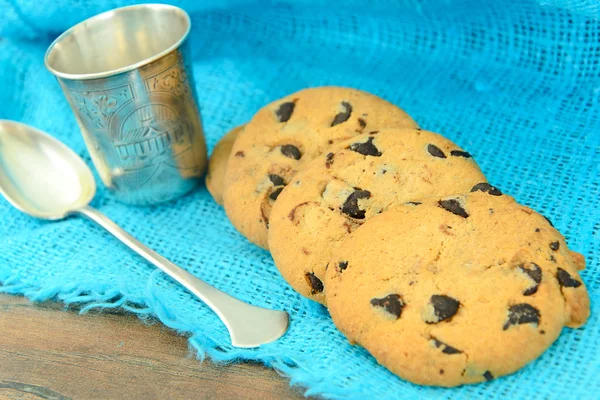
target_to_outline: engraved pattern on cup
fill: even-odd
[[[180,56],[176,52],[160,60],[160,64],[151,64],[139,70],[116,77],[100,79],[96,82],[89,81],[65,83],[67,95],[83,129],[85,139],[95,164],[104,183],[125,201],[137,203],[152,203],[164,201],[167,195],[161,196],[159,188],[169,181],[200,177],[204,170],[205,147],[203,137],[196,138],[196,132],[203,132],[188,75]],[[129,196],[122,197],[127,193],[142,193],[142,199],[138,201]],[[107,81],[118,79],[123,82],[106,87]],[[159,68],[170,61],[171,65]],[[143,190],[147,186],[155,189]],[[181,192],[188,190],[183,186]]]
[[[206,167],[207,157],[202,124],[195,94],[193,77],[186,61],[189,53],[189,43],[186,38],[189,31],[189,18],[184,11],[173,6],[154,4],[121,8],[83,22],[61,36],[50,47],[46,56],[46,64],[56,76],[73,110],[94,164],[103,182],[119,200],[134,204],[154,204],[175,198],[187,192],[197,184]],[[106,25],[116,29],[116,36],[110,36],[111,47],[102,47],[105,43],[97,40],[99,34],[107,35]],[[117,51],[113,59],[109,53],[116,46],[130,51]],[[167,35],[152,37],[155,31],[164,29]],[[124,44],[119,42],[122,36],[132,41]],[[148,27],[151,23],[158,23],[153,30]],[[103,48],[105,52],[96,52],[96,47]],[[88,43],[79,47],[73,43]]]

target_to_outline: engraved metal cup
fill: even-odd
[[[98,15],[76,25],[57,38],[48,48],[45,58],[46,67],[56,76],[75,115],[94,164],[103,182],[120,201],[132,204],[154,204],[170,200],[186,193],[196,185],[205,170],[207,157],[203,131],[191,70],[187,63],[189,42],[187,38],[191,27],[190,17],[181,9],[170,5],[150,4],[120,8]]]

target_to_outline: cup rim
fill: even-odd
[[[57,77],[70,80],[87,80],[104,78],[126,73],[153,62],[165,56],[181,46],[181,45],[187,38],[191,30],[191,20],[189,15],[186,11],[179,7],[167,4],[153,3],[145,3],[136,5],[121,7],[106,11],[79,22],[65,31],[52,42],[47,49],[44,58],[44,63],[46,67],[51,73]],[[50,65],[49,57],[56,45],[72,34],[75,30],[83,25],[97,20],[106,18],[121,11],[144,8],[165,9],[174,10],[183,17],[187,24],[186,30],[176,42],[167,48],[149,57],[132,64],[126,65],[119,68],[105,71],[92,73],[68,73],[57,70]]]

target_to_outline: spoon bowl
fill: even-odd
[[[76,153],[44,132],[24,124],[0,119],[0,193],[16,208],[34,217],[49,220],[59,220],[65,218],[72,212],[87,206],[96,193],[96,185],[91,170]]]
[[[34,217],[49,220],[59,220],[74,214],[79,214],[100,225],[124,244],[167,274],[199,298],[215,312],[228,329],[233,346],[246,348],[259,346],[277,339],[287,331],[289,318],[286,312],[258,307],[243,302],[213,287],[174,264],[147,247],[122,229],[101,213],[88,205],[93,198],[96,190],[95,181],[90,169],[76,153],[66,146],[46,133],[23,124],[11,121],[0,120],[0,193],[16,208]]]

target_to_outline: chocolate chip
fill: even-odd
[[[357,152],[363,155],[370,156],[374,156],[378,157],[382,155],[382,154],[373,143],[374,137],[369,137],[367,141],[362,143],[354,143],[349,146],[350,150]]]
[[[331,124],[332,127],[341,123],[345,122],[350,118],[352,111],[352,106],[347,102],[341,102],[341,106],[343,107],[343,111],[337,114]]]
[[[432,338],[433,344],[434,344],[436,348],[442,348],[442,353],[450,355],[455,354],[459,354],[463,352],[442,342],[436,339],[437,338]]]
[[[245,155],[244,151],[239,151],[235,153],[235,156],[239,158],[241,158],[245,157]]]
[[[553,251],[557,251],[559,249],[560,245],[559,241],[554,241],[549,244],[549,246]]]
[[[334,153],[328,153],[326,157],[326,161],[325,165],[327,169],[329,169],[333,163],[334,155]]]
[[[341,271],[345,270],[348,266],[348,261],[340,261],[338,264],[339,270]]]
[[[283,189],[283,187],[279,187],[269,195],[270,199],[275,200],[277,199]]]
[[[550,261],[555,262],[556,262],[556,258],[552,255],[550,255]]]
[[[482,192],[486,192],[491,195],[497,196],[501,196],[503,194],[500,190],[493,186],[488,183],[483,182],[485,183],[479,183],[474,186],[471,190],[471,192],[482,191]]]
[[[366,199],[370,198],[371,194],[369,191],[358,189],[360,188],[353,188],[356,190],[351,194],[350,194],[342,206],[341,211],[346,214],[353,218],[360,219],[365,219],[365,211],[358,208],[358,199]]]
[[[488,371],[486,371],[483,375],[484,379],[489,382],[490,381],[494,379],[494,376]]]
[[[400,295],[396,294],[391,294],[387,296],[380,299],[376,298],[371,299],[370,304],[375,307],[381,307],[385,309],[389,313],[396,317],[396,319],[400,318],[404,304],[403,300],[401,299]]]
[[[451,199],[447,200],[441,200],[438,202],[438,206],[458,216],[460,216],[464,218],[468,218],[470,216],[469,215],[466,211],[461,205],[459,201],[455,199]]]
[[[440,158],[446,158],[446,156],[442,150],[436,146],[432,144],[429,144],[427,148],[428,151],[432,156]]]
[[[415,201],[410,201],[412,202],[408,202],[404,204],[413,205],[420,205],[423,203]]]
[[[360,130],[361,130],[365,128],[367,124],[365,120],[361,118],[360,119],[359,117],[358,122],[361,128]]]
[[[444,373],[444,369],[440,369],[439,372],[440,375],[443,375]]]
[[[314,273],[305,273],[305,278],[307,282],[311,288],[311,294],[315,295],[314,294],[322,292],[324,288],[322,281],[317,277],[316,277]]]
[[[550,226],[554,227],[554,226],[551,220],[547,217],[542,215],[546,221],[550,224]]]
[[[503,330],[507,330],[510,326],[515,325],[531,323],[537,325],[539,324],[540,316],[540,312],[535,308],[529,304],[525,303],[521,303],[509,307],[508,314],[508,318],[503,327]]]
[[[446,346],[442,351],[443,353],[448,354],[459,354],[462,352],[457,349],[447,345]]]
[[[287,157],[297,160],[299,160],[300,159],[302,155],[299,149],[295,146],[290,144],[286,144],[286,145],[281,146],[281,153]]]
[[[523,293],[524,296],[529,296],[535,294],[537,291],[542,278],[542,270],[536,263],[530,262],[531,268],[527,268],[523,265],[519,265],[519,268],[531,278],[535,283],[535,285],[526,289]]]
[[[582,285],[583,284],[579,281],[573,278],[572,277],[568,272],[561,268],[558,268],[557,271],[556,277],[561,287],[569,287],[576,288]]]
[[[293,102],[285,102],[287,103],[282,103],[279,107],[275,112],[275,113],[278,118],[279,122],[286,122],[290,119],[295,107],[295,103]]]
[[[540,231],[540,228],[536,228],[535,231],[537,233],[541,232]]]
[[[269,174],[269,178],[271,182],[272,182],[274,186],[285,186],[285,182],[282,177],[279,176],[274,174]]]
[[[433,307],[434,313],[437,318],[437,321],[425,321],[429,324],[436,323],[446,320],[451,319],[457,312],[460,305],[459,301],[455,300],[455,299],[445,295],[431,295],[430,302]]]
[[[469,153],[464,151],[456,150],[452,150],[451,152],[451,156],[469,158],[470,158],[473,156]]]

